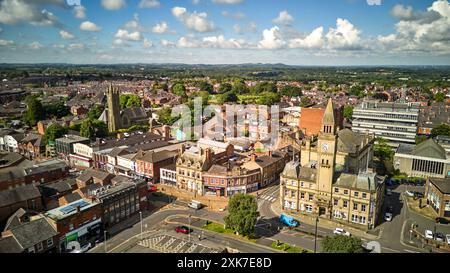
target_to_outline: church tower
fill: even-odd
[[[114,132],[120,129],[120,104],[119,102],[120,98],[120,93],[118,89],[114,88],[112,84],[110,84],[108,88],[107,96],[108,116],[108,128],[109,132]]]
[[[324,214],[331,215],[331,204],[332,188],[337,146],[337,136],[336,132],[337,128],[335,119],[333,103],[330,97],[322,120],[321,129],[318,137],[317,156],[317,189],[318,191],[316,196],[318,213],[320,215]]]

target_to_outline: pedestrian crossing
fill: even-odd
[[[265,200],[272,203],[276,201],[277,199],[276,197],[268,195],[262,194],[264,195],[259,196],[260,199]]]

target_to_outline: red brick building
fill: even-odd
[[[157,152],[151,151],[145,152],[141,151],[137,154],[135,158],[136,162],[136,173],[144,177],[149,178],[154,182],[159,182],[160,174],[160,169],[171,164],[175,163],[178,153],[173,151],[168,151],[164,150]]]

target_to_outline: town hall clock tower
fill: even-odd
[[[321,129],[318,138],[317,155],[317,178],[316,182],[317,186],[317,193],[315,197],[316,205],[316,212],[319,216],[324,215],[330,216],[332,212],[331,210],[332,206],[331,202],[332,192],[332,188],[337,146],[337,139],[336,126],[333,103],[331,98],[330,98],[327,105],[322,121]]]

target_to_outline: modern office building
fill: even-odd
[[[367,132],[372,133],[377,137],[381,137],[387,140],[390,145],[397,147],[399,143],[406,143],[415,144],[415,139],[417,132],[420,108],[420,103],[379,102],[377,101],[365,101],[353,109],[353,114],[352,131],[363,133]]]

